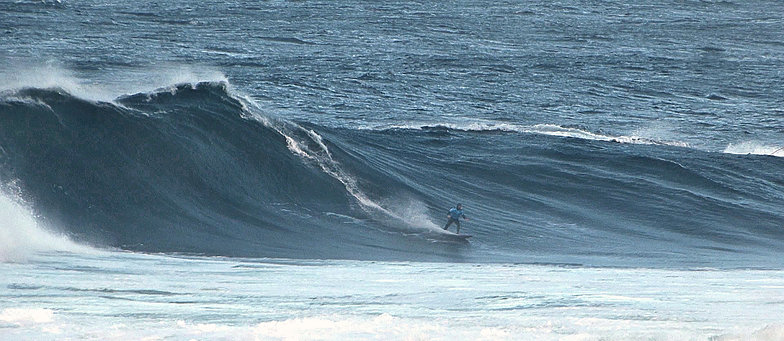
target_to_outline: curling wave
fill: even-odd
[[[685,148],[676,142],[606,135],[552,125],[512,126],[445,125],[370,129],[329,128],[304,122],[292,122],[264,112],[249,100],[231,93],[227,82],[201,82],[119,97],[110,103],[80,98],[60,88],[28,88],[4,91],[0,100],[0,177],[17,180],[42,224],[61,227],[72,239],[138,251],[177,252],[256,257],[510,261],[520,260],[549,261],[601,257],[618,260],[629,258],[666,262],[687,257],[701,264],[731,258],[741,262],[782,249],[784,218],[779,209],[784,203],[779,159],[742,158]],[[448,207],[460,200],[474,219],[463,228],[475,235],[472,244],[455,243],[438,228]]]

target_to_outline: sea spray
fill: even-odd
[[[50,231],[40,226],[31,210],[23,203],[20,196],[9,193],[5,190],[0,192],[0,262],[12,262],[25,261],[36,252],[47,251],[68,251],[75,252],[89,250],[84,246],[78,245],[62,234]]]

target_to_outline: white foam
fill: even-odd
[[[769,325],[761,329],[750,333],[725,334],[712,339],[716,341],[779,341],[784,340],[784,325]]]
[[[369,318],[323,317],[314,317],[300,318],[278,321],[263,322],[255,326],[253,333],[255,337],[289,340],[306,340],[323,339],[334,340],[357,339],[376,338],[380,336],[385,339],[406,340],[426,339],[430,335],[444,334],[445,327],[436,323],[431,323],[408,321],[386,314],[382,314],[377,316]]]
[[[247,118],[256,120],[277,132],[285,138],[288,150],[304,159],[314,163],[326,173],[343,184],[349,194],[353,197],[365,208],[380,211],[389,215],[393,214],[370,198],[360,189],[356,179],[343,170],[342,166],[334,159],[332,154],[320,135],[311,129],[307,129],[293,122],[267,117],[259,113],[262,109],[253,99],[247,96],[238,96],[247,112]]]
[[[411,200],[405,201],[405,205],[398,204],[394,205],[385,204],[372,199],[362,191],[356,179],[344,170],[340,164],[333,157],[327,146],[323,141],[322,137],[312,130],[307,130],[293,123],[287,123],[304,132],[305,140],[296,136],[301,134],[294,134],[288,129],[278,126],[273,126],[286,140],[288,149],[293,153],[309,161],[313,162],[326,173],[343,184],[347,192],[366,210],[383,214],[389,217],[400,221],[409,227],[421,229],[427,229],[441,232],[442,230],[434,223],[430,219],[424,204]],[[307,146],[315,142],[316,148],[311,148]]]
[[[750,154],[757,155],[763,155],[780,157],[784,157],[784,146],[768,144],[756,141],[746,141],[744,142],[730,144],[724,149],[723,153],[746,155]]]
[[[39,65],[24,64],[11,66],[6,65],[0,69],[0,78],[5,79],[0,86],[0,91],[14,90],[24,88],[60,88],[77,97],[97,101],[109,101],[116,97],[104,89],[90,85],[76,76],[70,71],[53,61],[50,61]]]
[[[75,243],[65,236],[46,230],[39,225],[31,211],[17,198],[0,191],[0,262],[15,262],[24,261],[33,254],[37,252],[48,251],[86,252],[90,248]]]
[[[412,228],[444,232],[430,218],[427,213],[426,205],[412,199],[403,201],[406,204],[400,204],[401,200],[394,200],[392,204],[372,199],[361,189],[356,178],[344,170],[341,165],[333,156],[321,135],[311,129],[307,129],[295,123],[276,118],[272,118],[261,114],[262,107],[248,96],[238,96],[246,111],[245,118],[253,119],[276,131],[285,138],[288,150],[306,161],[314,163],[324,172],[344,185],[347,192],[360,204],[363,209],[395,219]]]
[[[194,85],[200,82],[222,82],[230,85],[227,77],[223,72],[205,67],[194,68],[193,66],[185,65],[159,65],[124,76],[123,82],[109,85],[114,88],[113,92],[119,96],[124,94],[147,93],[161,89],[169,89],[174,90],[177,84],[189,84]]]
[[[296,154],[313,161],[326,173],[343,184],[349,194],[357,200],[363,207],[384,212],[391,215],[386,209],[368,197],[360,188],[355,178],[346,173],[338,162],[333,157],[327,146],[324,143],[322,137],[312,130],[305,129],[293,123],[288,123],[306,134],[305,140],[297,139],[282,129],[278,130],[286,139],[288,148]],[[307,146],[314,141],[318,148],[311,148]]]
[[[279,260],[249,262],[209,257],[175,257],[122,252],[96,257],[44,255],[45,262],[22,264],[0,263],[0,273],[20,273],[24,276],[0,277],[0,287],[7,288],[10,300],[0,300],[0,340],[76,339],[83,340],[513,340],[660,340],[772,341],[784,339],[781,310],[777,304],[784,273],[779,270],[688,270],[570,267],[541,265]],[[139,289],[175,292],[183,296],[169,297],[139,293]],[[183,281],[182,273],[189,273],[188,281]],[[68,271],[88,267],[91,271]],[[760,287],[763,282],[774,288]],[[119,301],[110,298],[130,298]]]
[[[384,313],[369,316],[340,314],[300,317],[262,322],[254,325],[210,323],[196,323],[183,320],[151,322],[131,321],[142,325],[115,324],[108,326],[84,324],[68,319],[57,319],[50,309],[7,309],[1,314],[7,314],[7,320],[0,321],[28,329],[23,335],[50,338],[55,335],[67,338],[77,336],[81,339],[106,340],[221,339],[244,340],[354,340],[358,339],[389,340],[420,340],[443,339],[472,340],[555,340],[561,341],[606,340],[689,340],[704,339],[706,333],[682,328],[659,321],[628,321],[599,318],[574,318],[566,317],[551,320],[538,318],[513,317],[520,325],[506,325],[509,321],[501,317],[499,322],[493,323],[481,318],[474,323],[459,318],[453,322],[438,317],[426,318],[399,317]],[[758,330],[739,327],[737,333],[717,335],[708,339],[719,341],[779,341],[784,339],[784,325],[770,325]]]
[[[227,77],[221,72],[208,67],[184,65],[157,65],[143,68],[119,71],[106,75],[107,79],[100,81],[82,79],[74,72],[63,66],[56,61],[48,61],[39,63],[17,62],[6,62],[0,66],[0,79],[4,80],[0,86],[0,91],[18,90],[24,88],[59,88],[79,98],[94,101],[111,102],[121,96],[149,92],[153,89],[167,88],[177,84],[195,84],[201,82],[228,82]]]
[[[49,309],[35,308],[7,308],[0,311],[0,321],[21,326],[36,323],[47,323],[53,321],[53,311]]]
[[[502,122],[484,121],[473,121],[457,123],[413,123],[398,125],[386,125],[366,128],[374,130],[399,129],[410,129],[419,130],[431,127],[442,127],[455,130],[482,132],[490,132],[494,131],[507,132],[514,132],[573,138],[631,144],[642,144],[667,145],[681,147],[690,147],[689,143],[664,139],[659,139],[654,136],[649,135],[654,132],[660,133],[660,130],[643,129],[637,130],[635,134],[627,135],[610,135],[597,133],[577,128],[560,126],[561,125],[549,124],[523,125]]]
[[[396,198],[391,200],[385,200],[383,206],[387,208],[388,212],[403,222],[409,227],[417,229],[426,229],[435,232],[444,233],[444,231],[440,225],[432,220],[427,207],[424,203],[412,198]],[[446,209],[444,209],[444,220],[446,220]]]

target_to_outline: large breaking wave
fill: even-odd
[[[0,181],[17,181],[41,223],[86,243],[150,252],[176,252],[253,257],[506,261],[564,261],[603,258],[622,263],[625,258],[653,262],[711,264],[716,260],[736,260],[740,264],[779,264],[768,255],[783,250],[784,227],[781,158],[700,151],[676,142],[605,135],[551,125],[509,129],[465,129],[451,125],[399,126],[377,129],[324,127],[277,117],[253,105],[252,101],[232,94],[226,82],[202,82],[124,96],[109,102],[82,99],[60,88],[28,88],[4,91],[0,103]],[[447,208],[461,200],[472,219],[464,228],[475,236],[471,244],[455,243],[438,232]]]

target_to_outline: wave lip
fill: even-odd
[[[55,89],[69,94],[78,98],[95,102],[115,102],[128,94],[143,93],[150,89],[157,89],[149,94],[162,91],[166,89],[175,89],[177,85],[189,84],[194,85],[204,82],[221,83],[228,83],[228,78],[221,72],[205,67],[197,69],[188,66],[176,65],[160,65],[150,69],[129,70],[119,74],[106,84],[97,85],[92,81],[81,78],[79,74],[52,62],[41,64],[22,62],[16,62],[12,64],[0,62],[0,79],[4,80],[0,85],[0,92],[5,96],[12,95],[19,90],[30,89]]]

